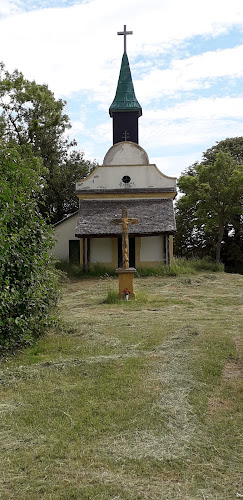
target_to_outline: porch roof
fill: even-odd
[[[167,233],[172,234],[176,229],[175,219],[172,199],[129,199],[127,200],[80,200],[80,205],[75,236],[78,237],[106,237],[119,236],[122,232],[121,225],[114,225],[109,222],[115,218],[121,218],[122,208],[126,206],[129,218],[139,218],[139,224],[129,226],[129,234],[135,236],[148,236],[157,235],[163,233]]]

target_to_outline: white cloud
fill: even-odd
[[[145,111],[144,115],[140,120],[140,143],[148,152],[151,162],[155,162],[160,169],[169,175],[178,176],[178,171],[182,170],[195,161],[200,161],[201,153],[218,141],[223,139],[242,135],[243,98],[217,98],[199,99],[186,102],[168,108],[155,111]],[[101,163],[106,150],[111,145],[112,131],[112,122],[107,118],[106,122],[94,127],[92,131],[83,131],[83,140],[86,141],[88,136],[90,141],[94,142],[97,153],[92,150],[92,157],[96,156]],[[187,153],[181,156],[181,149],[186,147],[189,151],[197,146],[196,153]],[[168,148],[172,153],[168,155]],[[75,131],[74,136],[79,136]]]
[[[140,130],[140,141],[143,146],[151,149],[155,148],[172,146],[175,148],[181,145],[186,145],[191,146],[197,144],[201,144],[205,143],[212,144],[217,140],[223,139],[227,137],[242,136],[242,128],[240,123],[234,119],[226,120],[193,118],[182,122],[166,121],[156,126],[155,124],[147,123]]]
[[[195,163],[196,161],[201,162],[202,152],[199,151],[194,153],[181,155],[182,154],[168,156],[150,157],[150,163],[155,163],[158,168],[165,174],[169,176],[173,176],[178,178],[181,174],[181,172],[191,165]]]
[[[111,126],[112,127],[111,121],[102,124],[96,127],[93,134],[94,138],[97,142],[102,144],[111,140],[112,132]]]
[[[81,131],[83,134],[85,126],[84,123],[78,120],[72,120],[72,124],[71,122],[72,128],[69,130],[67,130],[67,135],[72,135],[72,137],[76,137]]]
[[[182,103],[170,108],[153,111],[149,111],[144,114],[144,118],[140,123],[140,138],[141,142],[145,147],[152,148],[166,147],[170,146],[175,148],[182,145],[188,145],[203,144],[207,143],[212,145],[217,140],[242,135],[243,102],[243,98],[227,98],[217,98],[199,99]]]
[[[58,0],[1,0],[0,13],[3,17],[0,21],[0,36],[1,58],[11,72],[16,67],[29,79],[34,79],[39,83],[46,82],[55,95],[67,99],[68,103],[79,94],[79,100],[74,115],[72,134],[78,138],[88,157],[103,159],[105,147],[111,145],[111,122],[107,115],[109,106],[114,98],[123,47],[121,38],[115,34],[126,24],[128,29],[134,31],[134,37],[128,37],[128,50],[137,98],[144,109],[144,116],[140,120],[140,143],[154,157],[163,158],[162,166],[168,174],[179,156],[180,169],[194,162],[188,159],[189,152],[182,156],[179,147],[196,145],[197,152],[226,137],[242,135],[239,121],[242,116],[243,103],[239,93],[237,98],[231,97],[231,87],[243,76],[243,45],[236,45],[235,37],[232,48],[210,49],[210,40],[222,34],[243,25],[243,13],[242,0],[206,0],[202,3],[192,0],[149,0],[124,0],[120,3],[107,0],[96,0],[84,1],[68,7],[62,7],[75,0],[60,0],[58,8],[39,8],[57,5]],[[102,125],[88,120],[90,104],[95,102],[97,110],[102,109],[106,114]],[[208,40],[207,52],[192,56],[190,52],[195,35],[199,52],[201,40]],[[163,96],[185,99],[182,103],[169,107],[167,98],[165,108],[160,100]],[[213,92],[216,97],[192,100],[191,93],[197,95],[200,90],[207,90],[207,95]],[[219,96],[217,89],[217,82],[224,82]],[[156,111],[150,110],[156,98]],[[162,155],[166,148],[166,156]]]
[[[150,0],[149,7],[146,0],[123,0],[123,2],[110,2],[110,0],[93,0],[88,3],[83,3],[66,8],[53,8],[31,11],[3,19],[0,23],[0,35],[1,57],[10,69],[18,67],[28,78],[35,79],[40,83],[44,81],[58,94],[65,95],[84,89],[97,92],[96,97],[99,97],[107,82],[117,80],[122,50],[122,39],[116,36],[116,31],[122,29],[119,19],[127,23],[128,29],[133,29],[135,35],[128,40],[129,53],[132,57],[140,54],[152,56],[157,55],[174,44],[190,38],[196,34],[205,36],[214,35],[221,31],[225,31],[236,24],[243,23],[243,13],[241,0],[232,0],[230,5],[224,0],[211,2],[207,0],[202,4],[189,0],[174,0],[170,2],[158,0]],[[209,53],[201,57],[189,58],[185,61],[175,61],[169,70],[161,71],[155,70],[146,76],[146,82],[140,84],[142,96],[148,94],[144,87],[151,85],[153,90],[158,93],[162,83],[162,90],[167,91],[172,83],[172,90],[178,88],[176,83],[180,78],[183,89],[191,88],[190,71],[194,77],[194,86],[198,87],[200,78],[206,78],[202,69],[211,67],[208,77],[212,78],[222,74],[236,73],[235,63],[232,59],[233,53],[214,54]],[[7,2],[8,5],[18,8],[19,2]],[[242,53],[239,53],[238,64],[242,61]],[[221,73],[217,72],[218,63]],[[224,66],[224,72],[220,69]]]
[[[156,120],[156,122],[165,122],[165,120],[182,120],[194,118],[205,119],[236,118],[243,118],[243,96],[241,97],[233,98],[229,97],[217,98],[203,98],[184,102],[165,109],[152,110],[146,111],[146,121],[151,121]]]
[[[21,0],[1,0],[0,7],[0,17],[10,16],[21,12]]]
[[[170,68],[165,70],[153,69],[150,73],[146,74],[142,80],[136,82],[136,93],[143,102],[148,102],[157,97],[167,94],[173,94],[177,91],[188,91],[208,87],[215,82],[217,78],[243,78],[243,45],[231,49],[219,50],[213,52],[209,52],[180,60],[176,60],[172,61]]]

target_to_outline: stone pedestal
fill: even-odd
[[[134,298],[135,296],[133,288],[134,273],[136,272],[136,268],[127,268],[129,269],[118,268],[116,271],[118,275],[119,279],[119,297],[122,298],[126,299],[126,291],[130,292],[129,293],[129,297],[127,298]]]

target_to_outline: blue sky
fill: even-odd
[[[243,98],[243,0],[206,0],[199,2],[192,0],[127,0],[120,2],[113,0],[0,0],[0,58],[10,72],[16,68],[24,73],[25,77],[38,83],[46,83],[56,96],[67,100],[67,111],[72,123],[71,135],[77,139],[79,148],[84,150],[86,158],[102,162],[106,152],[112,144],[112,121],[107,113],[115,94],[123,51],[123,37],[117,35],[117,31],[122,31],[125,23],[134,34],[127,37],[127,50],[137,98],[143,109],[143,115],[139,120],[139,143],[147,151],[151,163],[155,163],[166,175],[179,176],[184,169],[195,161],[200,161],[202,152],[226,137],[242,136]]]

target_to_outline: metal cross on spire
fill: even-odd
[[[126,31],[126,25],[124,25],[124,31],[122,32],[117,32],[118,35],[123,35],[124,37],[124,53],[126,53],[126,36],[128,35],[132,35],[133,33],[133,31]]]

